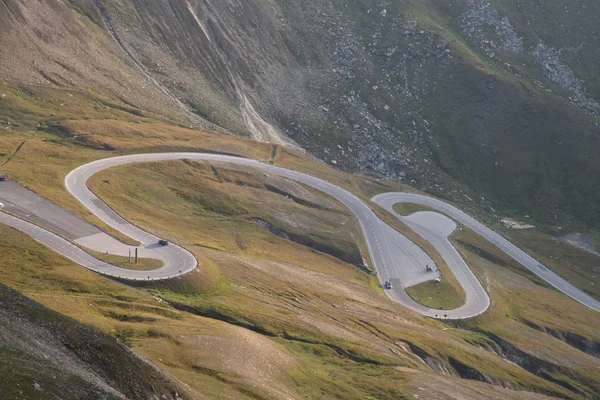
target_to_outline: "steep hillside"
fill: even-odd
[[[598,226],[600,193],[596,184],[600,168],[596,155],[600,149],[599,105],[600,83],[597,76],[600,5],[592,0],[537,2],[510,0],[392,0],[375,2],[364,0],[287,1],[135,0],[81,0],[38,2],[27,0],[7,0],[0,4],[0,75],[10,84],[26,83],[81,91],[105,98],[136,113],[147,112],[194,126],[251,136],[256,140],[293,145],[293,140],[314,155],[343,169],[411,182],[428,191],[453,199],[463,199],[473,189],[502,211],[529,214],[548,223],[568,224],[572,218],[589,226]]]
[[[557,397],[580,400],[597,398],[600,388],[597,376],[600,333],[595,312],[547,287],[496,248],[470,232],[462,231],[455,242],[493,299],[491,310],[471,321],[432,321],[390,301],[381,291],[375,277],[356,262],[364,247],[358,225],[337,202],[317,191],[251,169],[180,161],[126,166],[105,171],[90,180],[90,186],[117,211],[141,227],[190,249],[202,264],[200,269],[179,279],[133,288],[104,278],[75,265],[15,230],[0,225],[0,280],[50,308],[117,338],[188,386],[197,398],[281,399],[312,398],[316,399],[415,398],[435,400],[451,395],[459,399],[538,399]],[[112,119],[87,119],[68,122],[60,132],[4,133],[0,149],[13,152],[3,159],[3,170],[28,187],[95,223],[99,222],[64,190],[63,177],[76,165],[112,155],[176,149],[238,154],[312,174],[351,190],[366,201],[375,192],[412,189],[407,185],[350,175],[317,162],[302,154],[266,144],[177,127],[145,118],[127,121],[125,112]],[[595,259],[581,257],[582,250],[571,249],[572,257],[548,238],[535,238],[534,250],[545,251],[560,267],[573,272],[574,282],[597,295]]]
[[[0,396],[4,399],[131,399],[181,399],[187,396],[180,386],[155,367],[142,359],[112,337],[54,312],[0,283],[0,382]]]

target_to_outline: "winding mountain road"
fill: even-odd
[[[452,319],[472,317],[485,311],[490,303],[488,295],[454,248],[446,238],[457,226],[450,218],[434,212],[414,214],[408,217],[396,216],[416,232],[432,243],[454,273],[466,293],[466,303],[455,310],[437,310],[426,307],[412,300],[403,288],[439,276],[438,271],[426,268],[435,264],[424,251],[377,217],[370,207],[353,194],[337,186],[315,177],[255,160],[226,155],[202,153],[156,153],[123,156],[104,159],[80,166],[69,173],[64,180],[68,191],[95,215],[115,229],[141,243],[142,247],[163,261],[163,267],[155,270],[138,271],[119,268],[97,260],[70,242],[42,228],[4,213],[0,213],[0,220],[30,235],[35,239],[84,267],[112,276],[128,279],[158,280],[171,278],[189,272],[198,266],[195,257],[188,251],[176,245],[161,246],[157,244],[159,238],[136,227],[125,220],[98,198],[87,186],[87,181],[93,174],[111,167],[135,163],[187,159],[252,167],[302,183],[322,191],[342,202],[355,214],[362,228],[373,265],[376,269],[380,283],[391,280],[395,288],[386,290],[388,296],[401,304],[427,316]],[[429,206],[461,222],[498,246],[535,273],[569,296],[593,309],[600,311],[598,302],[545,268],[541,269],[539,263],[498,235],[459,210],[436,199],[407,193],[387,193],[373,197],[373,201],[392,212],[394,202],[410,202]],[[83,246],[97,248],[106,247],[108,252],[122,254],[131,247],[99,236],[92,235],[77,242]]]
[[[422,205],[436,210],[454,219],[469,228],[495,245],[513,259],[563,293],[584,305],[600,313],[600,302],[576,287],[546,267],[503,237],[460,210],[440,200],[418,194],[396,193],[384,193],[373,197],[372,201],[387,209],[414,229],[414,227],[410,222],[410,217],[403,217],[395,213],[393,209],[393,204],[404,202]],[[429,232],[422,232],[416,231],[428,240],[436,238]]]

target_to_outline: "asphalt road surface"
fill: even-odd
[[[0,222],[16,229],[30,236],[37,241],[46,246],[54,250],[72,261],[91,270],[114,277],[125,278],[123,272],[127,272],[127,279],[138,280],[147,280],[148,278],[145,274],[146,271],[141,271],[125,270],[97,259],[66,239],[43,228],[19,218],[0,211]]]
[[[52,233],[22,220],[14,221],[11,216],[0,212],[0,222],[5,222],[31,235],[37,240],[61,253],[80,265],[102,273],[127,279],[167,279],[193,270],[197,264],[195,257],[186,250],[173,244],[162,246],[157,245],[159,238],[132,225],[104,203],[88,189],[86,182],[96,172],[116,166],[135,163],[185,159],[232,164],[257,168],[261,170],[300,182],[327,193],[343,203],[356,215],[363,231],[373,265],[376,269],[380,283],[389,280],[396,284],[394,288],[386,291],[390,298],[424,315],[441,318],[467,318],[484,312],[489,306],[489,298],[464,262],[447,240],[447,235],[455,228],[442,216],[423,216],[403,220],[418,233],[432,242],[453,271],[467,294],[466,304],[454,310],[437,310],[428,308],[412,300],[402,288],[438,276],[438,271],[427,272],[424,265],[433,265],[433,261],[418,247],[377,217],[370,208],[357,197],[344,189],[312,176],[253,160],[233,156],[201,153],[158,153],[123,156],[99,160],[79,167],[69,173],[65,179],[65,185],[70,193],[94,214],[115,229],[140,242],[142,246],[156,252],[165,265],[160,269],[149,271],[137,271],[118,268],[98,261],[74,245]],[[79,239],[79,242],[96,248],[107,247],[109,252],[122,252],[129,247],[119,242],[104,243],[105,236],[90,235]],[[484,226],[474,220],[466,222],[460,219],[467,215],[462,212],[460,218],[450,215],[472,228],[469,224]],[[571,285],[568,294],[572,297],[584,294]],[[495,235],[483,236],[497,244],[499,236],[491,231]],[[402,193],[392,193],[401,201],[406,201]],[[548,269],[543,271],[534,271],[537,275],[549,273]],[[441,205],[460,211],[438,200]],[[423,201],[436,200],[421,196]],[[440,206],[426,203],[429,207],[436,208]],[[441,212],[448,214],[445,207]]]
[[[167,160],[190,159],[211,162],[219,162],[258,168],[268,173],[274,174],[300,182],[327,193],[343,203],[356,215],[362,228],[369,250],[372,263],[377,271],[381,284],[388,280],[394,284],[394,288],[386,291],[390,298],[422,314],[434,317],[457,318],[471,317],[485,311],[490,304],[486,294],[476,290],[482,286],[474,286],[470,280],[457,277],[467,293],[467,301],[463,306],[455,310],[442,311],[428,308],[412,300],[403,289],[408,286],[438,277],[439,273],[436,268],[428,272],[426,266],[434,266],[433,261],[425,252],[409,240],[377,217],[370,208],[357,197],[344,189],[312,176],[264,163],[255,160],[225,155],[197,153],[158,153],[124,156],[100,160],[81,166],[67,175],[65,184],[70,193],[93,213],[115,229],[143,243],[156,242],[157,238],[130,224],[109,208],[94,194],[87,188],[86,181],[94,174],[107,168],[126,164]],[[163,270],[146,271],[153,279],[166,278]],[[453,263],[449,255],[448,264]]]
[[[31,222],[32,222],[71,240],[75,240],[84,237],[97,234],[102,232],[99,228],[85,221],[81,218],[73,213],[38,195],[14,181],[5,181],[0,183],[0,202],[4,203],[4,209],[9,212]]]
[[[384,193],[374,197],[372,201],[388,209],[388,211],[393,212],[392,204],[403,202],[419,204],[437,210],[461,223],[494,244],[503,251],[526,268],[547,282],[561,292],[584,305],[596,311],[600,311],[600,302],[576,287],[552,271],[497,233],[482,224],[457,208],[437,199],[421,195],[408,193]],[[418,232],[428,240],[433,237],[430,233],[424,232]],[[396,215],[406,222],[406,218]],[[460,284],[464,286],[463,280]]]
[[[123,277],[122,269],[103,262],[84,252],[78,252],[72,247],[67,245],[63,239],[67,239],[89,249],[100,252],[123,256],[134,255],[137,248],[139,258],[151,258],[160,260],[164,263],[158,275],[150,276],[150,279],[160,279],[161,275],[174,276],[192,269],[186,267],[185,263],[181,269],[178,263],[172,263],[173,258],[170,254],[175,251],[171,248],[164,248],[157,244],[158,238],[154,242],[150,241],[140,246],[132,246],[124,244],[97,227],[84,220],[70,211],[38,195],[14,181],[0,182],[0,200],[4,205],[4,210],[26,221],[18,222],[5,216],[2,220],[14,227],[26,227],[37,240],[44,243],[51,239],[55,243],[61,243],[62,250],[69,249],[67,257],[72,259],[77,254],[78,263],[92,270],[113,276]],[[127,272],[128,278],[149,280],[149,275],[142,271],[138,271],[134,273]],[[45,228],[40,230],[35,227]],[[33,223],[27,225],[27,221]]]

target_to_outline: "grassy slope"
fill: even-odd
[[[166,399],[176,399],[178,393],[186,398],[191,398],[172,380],[133,354],[124,346],[108,335],[77,322],[45,307],[0,284],[0,303],[3,309],[0,313],[3,329],[0,338],[0,394],[1,398],[70,399],[115,399],[124,397],[141,399],[156,395]],[[15,232],[2,232],[11,234]]]
[[[405,290],[409,296],[418,302],[432,308],[445,310],[454,309],[464,304],[464,299],[462,299],[456,295],[456,289],[449,284],[447,280],[443,279],[439,282],[435,281],[429,281],[416,285],[410,287]]]
[[[249,263],[247,257],[263,258],[266,254],[256,252],[252,245],[240,249],[238,243],[231,239],[229,247],[221,248],[229,253],[243,253],[244,267],[233,265],[239,257],[206,251],[204,255],[209,257],[210,265],[221,265],[221,271],[231,279],[229,290],[222,288],[208,296],[201,291],[194,293],[193,284],[182,279],[179,285],[150,285],[145,287],[200,314],[230,321],[269,335],[280,336],[323,346],[323,339],[328,345],[340,346],[339,338],[323,337],[306,328],[289,311],[297,308],[314,318],[315,310],[320,307],[314,303],[318,290],[311,286],[301,285],[305,278],[300,274],[294,274],[293,279],[282,284],[276,282],[280,279],[277,265],[282,261],[290,262],[289,254],[292,250],[285,250],[285,242],[277,242],[279,249],[274,258],[268,257],[270,274],[260,267],[256,276],[247,273],[247,267],[257,268],[255,262]],[[165,192],[178,190],[178,181],[183,176],[191,182],[202,182],[203,190],[208,193],[203,196],[202,209],[213,211],[221,198],[218,194],[222,190],[229,194],[228,202],[219,206],[247,211],[248,204],[239,199],[252,198],[255,189],[240,181],[234,186],[229,183],[221,183],[225,188],[215,189],[195,175],[197,165],[185,170],[180,170],[181,162],[156,166],[128,167],[127,174],[116,174],[120,176],[134,177],[140,186],[134,189],[125,181],[112,177],[110,192],[106,192],[106,185],[97,185],[105,179],[101,176],[95,177],[92,185],[102,195],[110,194],[109,200],[122,207],[128,215],[141,216],[150,212],[155,215],[168,207],[174,207],[178,213],[186,208],[166,196]],[[194,239],[208,230],[213,238],[220,238],[219,230],[226,229],[231,216],[219,216],[220,227],[209,225],[210,229],[206,229],[206,224],[212,222],[203,220],[206,214],[194,209],[200,204],[187,202],[190,209],[184,217],[195,230]],[[153,198],[150,205],[135,200],[139,191],[144,192],[149,189],[143,182],[149,182],[159,175],[170,176],[168,191],[160,184],[155,186],[147,196]],[[269,293],[269,297],[284,296],[285,306],[274,300],[262,298],[260,303],[255,303],[254,295],[246,292],[251,286],[261,293]],[[351,345],[347,349],[359,357],[376,357],[374,353],[364,348],[358,349]],[[235,220],[248,243],[255,244],[253,230],[244,230],[239,220]],[[273,212],[278,211],[277,201],[263,193],[260,197],[262,202],[273,204]],[[307,255],[293,259],[295,265],[313,269],[312,263],[305,264],[301,261]],[[260,247],[268,250],[271,239],[262,236]],[[467,365],[478,365],[483,362],[478,356],[467,361]],[[327,270],[319,269],[320,272],[337,275],[329,264]],[[272,287],[287,287],[280,295]],[[304,352],[313,347],[305,343]],[[297,350],[297,345],[288,344],[292,350]],[[230,201],[235,201],[238,207],[232,207]],[[327,352],[320,352],[321,357],[326,357]],[[178,217],[169,213],[169,219]],[[185,234],[177,240],[186,240]],[[271,315],[270,308],[274,308],[275,313]],[[200,218],[194,218],[191,214],[195,214]],[[245,195],[236,193],[241,190]],[[305,353],[301,358],[306,359]],[[299,254],[301,250],[295,249]],[[292,273],[286,268],[287,273]]]
[[[119,204],[130,199],[125,206],[126,213],[132,216],[134,222],[150,226],[155,231],[160,231],[164,221],[176,216],[178,224],[187,222],[187,231],[197,231],[200,217],[204,234],[195,237],[196,246],[206,247],[231,252],[248,250],[253,257],[266,257],[275,253],[280,261],[295,261],[285,255],[294,253],[277,248],[283,240],[272,238],[273,247],[267,246],[264,238],[271,234],[252,220],[260,217],[283,230],[289,235],[311,238],[331,248],[331,254],[339,254],[341,258],[360,259],[360,253],[353,241],[351,233],[356,231],[356,223],[345,209],[329,201],[319,201],[310,206],[302,206],[301,202],[309,202],[315,197],[307,190],[304,198],[294,201],[289,191],[286,196],[267,189],[278,185],[284,194],[286,182],[271,177],[265,186],[261,181],[262,172],[250,173],[243,171],[213,168],[209,165],[176,161],[157,165],[143,164],[133,167],[126,167],[100,173],[92,178],[90,185],[103,197],[120,197]],[[262,209],[264,204],[268,204],[270,212],[266,214]],[[143,207],[136,211],[141,203]]]
[[[179,312],[149,295],[103,278],[76,266],[28,238],[27,236],[8,228],[2,228],[3,261],[2,266],[3,281],[49,307],[108,333],[142,354],[151,355],[150,359],[168,371],[179,363],[179,354],[173,354],[167,350],[170,344],[176,344],[182,354],[190,353],[198,347],[196,341],[201,338],[214,336],[226,338],[233,347],[242,345],[245,341],[234,328],[225,324]],[[267,395],[261,388],[249,389],[252,377],[229,370],[223,372],[222,378],[230,380],[226,385],[216,377],[201,381],[201,385],[213,391],[244,398],[244,390]],[[180,368],[193,372],[193,367],[202,365],[202,358],[196,358],[193,365],[185,365]],[[250,351],[260,351],[252,346],[248,346]],[[267,351],[269,346],[263,345],[262,350]],[[197,394],[194,398],[204,398]],[[270,378],[277,379],[271,373]],[[286,371],[283,367],[277,370]],[[196,393],[204,393],[203,389]],[[272,362],[277,362],[276,356]]]
[[[583,363],[572,367],[576,374],[582,374],[583,378],[590,386],[585,387],[574,381],[569,373],[564,374],[564,370],[556,367],[556,360],[561,360],[567,363],[572,361],[572,356],[565,346],[565,342],[584,350],[595,349],[589,354],[597,354],[598,341],[597,336],[598,326],[597,322],[585,321],[589,318],[595,319],[595,312],[590,310],[573,311],[571,302],[554,291],[546,289],[541,285],[525,280],[517,279],[515,274],[469,252],[463,247],[462,252],[468,263],[478,266],[477,271],[487,270],[488,287],[493,303],[492,309],[481,316],[470,320],[457,323],[458,327],[482,333],[493,341],[492,345],[501,347],[508,358],[518,363],[531,372],[545,368],[549,378],[559,382],[586,397],[593,398],[597,395],[598,385],[594,370],[597,359],[590,356]],[[582,329],[576,335],[570,336],[569,331],[578,324]],[[520,362],[524,355],[533,357],[527,363]],[[550,341],[545,337],[546,333],[554,337]]]
[[[140,270],[152,270],[157,269],[163,266],[162,261],[154,259],[144,258],[138,258],[138,263],[136,264],[134,260],[134,256],[132,253],[132,260],[130,263],[128,257],[120,256],[93,251],[86,249],[89,253],[95,256],[96,258],[125,269]]]
[[[493,381],[530,390],[577,398],[574,390],[542,378],[502,360],[489,340],[491,334],[505,338],[559,366],[571,383],[596,391],[590,375],[590,357],[548,334],[527,326],[525,321],[564,332],[578,335],[596,343],[599,335],[589,311],[549,289],[535,286],[537,303],[521,292],[530,289],[528,279],[475,259],[478,274],[491,287],[494,304],[485,330],[467,326],[452,327],[423,318],[391,303],[373,289],[373,277],[333,257],[284,240],[244,222],[198,205],[212,198],[201,191],[193,199],[166,197],[148,203],[149,197],[125,198],[115,207],[137,223],[181,242],[198,256],[204,266],[195,273],[152,290],[204,316],[196,316],[156,301],[151,296],[105,279],[74,266],[20,234],[8,229],[0,241],[3,257],[1,279],[53,309],[117,337],[207,397],[299,397],[335,398],[341,393],[347,398],[398,398],[399,393],[411,394],[410,379],[432,373],[415,354],[426,359],[439,372],[437,365],[470,376],[461,365],[475,369]],[[96,158],[131,152],[193,149],[240,154],[270,160],[272,147],[193,131],[148,119],[136,125],[136,118],[123,114],[108,120],[76,120],[63,123],[76,133],[92,135],[94,146],[88,146],[73,138],[13,129],[7,137],[27,136],[28,141],[4,168],[29,187],[93,221],[89,214],[71,200],[62,187],[62,177],[74,166]],[[303,156],[282,151],[275,161],[282,165],[314,174],[359,193],[372,189],[372,182],[330,169]],[[436,382],[461,383],[456,391],[477,389],[483,398],[512,398],[514,393],[436,374]],[[159,200],[168,202],[161,210],[169,221],[177,221],[176,212],[189,205],[188,220],[167,225],[135,214],[143,209],[161,209]],[[321,213],[282,198],[274,204],[294,209],[305,218],[321,218]],[[239,197],[226,202],[235,208],[259,209],[251,202],[240,202]],[[551,357],[558,342],[569,364]],[[235,185],[235,191],[251,192],[259,189]],[[274,194],[259,191],[254,198],[262,199]],[[213,195],[219,195],[218,187],[207,187]],[[536,341],[519,340],[534,334]],[[504,333],[510,320],[512,335]],[[434,390],[427,380],[420,386]],[[246,365],[237,356],[251,361]],[[157,190],[149,181],[147,188]]]
[[[397,203],[393,205],[394,211],[403,216],[407,216],[416,212],[423,211],[435,211],[428,207],[417,204],[411,203]]]

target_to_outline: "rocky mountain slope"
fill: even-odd
[[[600,200],[598,188],[600,133],[598,122],[600,83],[597,77],[600,5],[592,0],[536,2],[512,0],[388,1],[340,0],[293,2],[278,0],[252,2],[197,0],[81,0],[38,2],[27,0],[4,0],[0,5],[0,74],[10,85],[23,83],[83,91],[108,98],[139,113],[142,109],[189,125],[250,136],[258,140],[300,146],[321,159],[346,170],[408,181],[443,197],[464,199],[472,188],[497,207],[557,223],[567,223],[571,217],[597,226]]]

